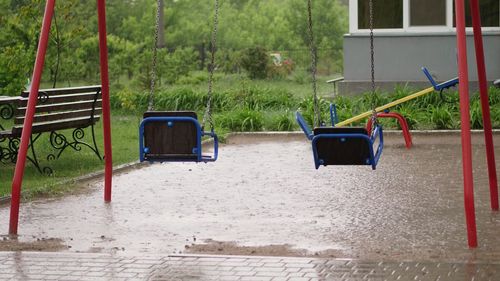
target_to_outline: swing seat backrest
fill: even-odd
[[[314,129],[313,146],[313,150],[315,150],[315,155],[316,169],[321,165],[370,165],[371,153],[370,146],[372,145],[369,134],[365,128],[359,127],[320,127]]]
[[[177,121],[170,124],[166,122],[148,122],[144,127],[144,146],[149,149],[146,157],[150,159],[181,160],[197,159],[198,130],[194,122],[186,121]],[[197,113],[188,111],[151,111],[144,113],[143,118],[156,117],[188,117],[197,120]]]

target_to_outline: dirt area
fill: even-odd
[[[33,238],[33,241],[25,242],[7,237],[3,237],[0,241],[0,251],[28,251],[51,252],[55,252],[65,250],[69,248],[65,245],[64,246],[64,241],[60,239],[52,238],[44,239],[46,238]]]
[[[414,135],[415,146],[409,150],[405,148],[402,136],[386,134],[384,152],[376,171],[364,166],[343,166],[314,168],[310,144],[303,135],[283,134],[279,135],[245,135],[232,137],[221,147],[219,161],[208,164],[178,163],[149,164],[117,174],[113,177],[113,201],[108,204],[103,202],[102,179],[89,182],[87,192],[79,192],[65,197],[24,203],[21,209],[19,242],[36,243],[38,239],[49,237],[64,251],[81,252],[173,254],[188,253],[253,255],[310,256],[383,260],[457,260],[484,259],[500,261],[500,213],[490,211],[484,144],[480,135],[473,137],[475,193],[479,248],[473,251],[468,249],[464,216],[460,136],[455,134]],[[8,230],[9,207],[0,207],[0,234],[6,234]],[[496,145],[497,167],[500,167],[500,146]],[[0,244],[0,250],[14,249]],[[500,136],[495,135],[495,143],[499,144]]]
[[[333,258],[341,257],[341,253],[336,253],[336,251],[330,250],[315,252],[311,252],[306,249],[298,249],[293,246],[288,244],[278,245],[256,246],[243,246],[239,245],[235,242],[227,242],[215,241],[211,239],[207,239],[201,243],[194,243],[185,246],[185,253],[196,254],[225,255],[234,255],[257,256],[269,256],[292,257],[310,257]]]

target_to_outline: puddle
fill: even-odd
[[[367,166],[342,166],[314,169],[310,145],[303,136],[284,135],[280,136],[237,136],[229,139],[228,144],[221,147],[219,161],[210,164],[170,163],[148,165],[115,175],[113,181],[113,201],[109,205],[103,202],[103,189],[101,180],[90,183],[89,192],[82,192],[61,198],[31,202],[22,205],[19,232],[24,240],[48,237],[60,240],[66,251],[79,252],[148,253],[154,254],[201,253],[307,256],[395,260],[408,259],[467,259],[471,257],[500,260],[500,216],[490,211],[484,147],[480,136],[474,136],[474,161],[476,208],[480,248],[472,253],[467,248],[465,221],[464,216],[460,136],[414,136],[415,147],[410,150],[405,149],[401,136],[386,135],[384,152],[376,171]],[[0,212],[0,234],[8,233],[9,207],[1,207]],[[496,146],[497,167],[500,167],[500,146]]]

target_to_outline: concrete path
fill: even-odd
[[[360,280],[438,280],[442,281],[471,280],[500,280],[500,263],[424,262],[366,262],[357,260],[300,258],[225,256],[198,256],[194,255],[162,256],[115,256],[107,254],[41,253],[15,253],[5,252],[0,254],[0,280],[89,280],[111,280],[115,281],[136,280],[177,281],[212,280],[255,281],[279,281]]]

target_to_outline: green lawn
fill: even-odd
[[[63,153],[59,159],[48,161],[44,159],[48,154],[54,150],[50,148],[48,138],[50,134],[45,133],[36,144],[37,153],[39,156],[42,167],[48,166],[52,168],[54,172],[52,176],[49,176],[40,174],[31,162],[27,161],[23,183],[23,191],[29,191],[22,194],[26,197],[30,197],[47,194],[55,194],[63,192],[72,188],[72,186],[58,184],[67,180],[104,169],[104,161],[99,160],[93,152],[89,149],[84,148],[79,152],[68,149]],[[114,165],[128,163],[138,159],[138,131],[139,118],[135,116],[129,116],[114,114],[112,117],[112,133],[113,159]],[[10,193],[12,179],[15,165],[11,163],[7,164],[0,164],[0,197]],[[99,122],[96,128],[96,136],[101,154],[104,153],[102,146],[103,140],[102,122]],[[91,142],[90,135],[90,129],[85,129],[87,142]],[[72,133],[70,129],[65,131],[67,136]]]

